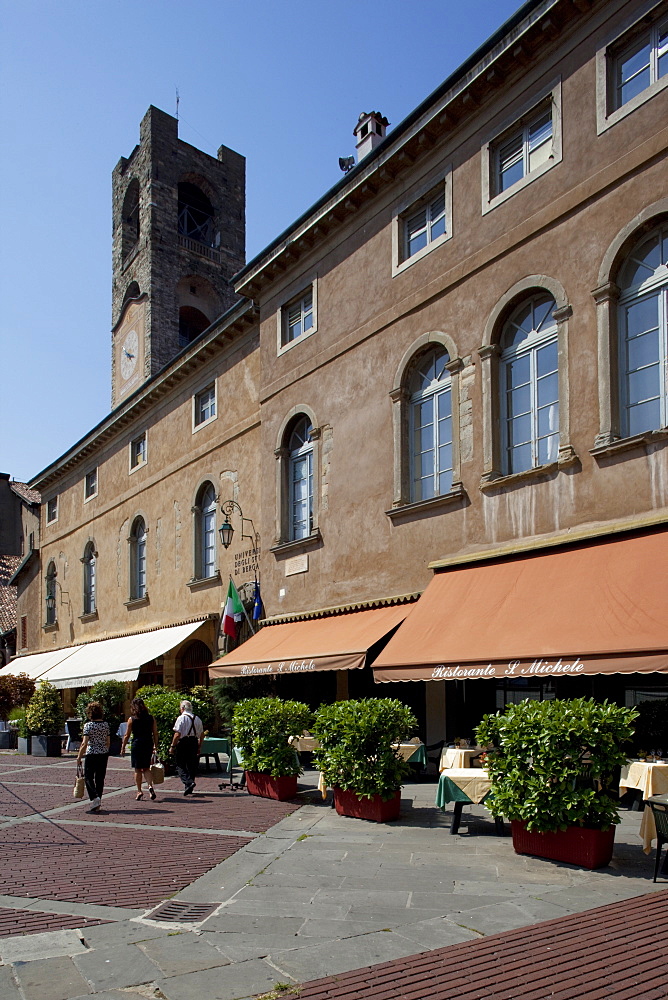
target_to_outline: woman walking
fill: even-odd
[[[125,734],[122,741],[121,755],[125,754],[127,742],[132,738],[131,751],[131,765],[134,769],[137,792],[136,797],[137,802],[143,798],[142,779],[147,782],[149,795],[152,800],[156,799],[156,794],[153,787],[150,769],[153,753],[157,752],[158,740],[157,723],[148,710],[142,698],[134,698],[131,704],[131,715],[128,720]]]
[[[88,812],[98,812],[100,808],[109,754],[110,738],[109,724],[103,719],[104,711],[102,705],[96,701],[92,701],[87,705],[86,713],[89,721],[84,724],[82,742],[77,757],[78,765],[84,757],[84,778],[90,801]]]

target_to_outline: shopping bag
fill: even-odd
[[[150,767],[151,779],[153,784],[159,784],[164,782],[164,765],[157,761],[155,753],[152,758]]]
[[[85,782],[81,763],[77,763],[77,777],[76,777],[73,789],[73,797],[77,799],[83,799],[85,792]]]

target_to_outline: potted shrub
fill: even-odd
[[[16,717],[18,739],[17,737],[17,744],[18,754],[31,755],[31,746],[32,736],[26,722],[26,709],[20,709]]]
[[[240,748],[246,773],[246,785],[250,794],[282,800],[293,798],[297,792],[297,777],[302,771],[298,756],[289,742],[290,737],[299,735],[311,726],[313,715],[308,706],[300,702],[280,699],[276,697],[262,697],[240,701],[234,706],[233,721],[233,743]]]
[[[515,851],[591,868],[608,865],[612,855],[615,824],[619,822],[619,800],[610,787],[616,769],[627,761],[626,747],[633,734],[633,722],[637,712],[610,703],[581,698],[569,700],[526,701],[508,707],[505,712],[485,716],[475,732],[479,743],[489,749],[487,764],[492,783],[491,796],[486,802],[493,814],[510,819]]]
[[[339,814],[383,822],[400,816],[400,788],[410,769],[392,746],[411,736],[418,723],[409,708],[396,699],[368,699],[342,701],[322,707],[317,712],[311,732],[321,745],[314,753],[314,763],[321,771],[326,784],[334,788],[334,803]]]
[[[14,677],[9,674],[0,673],[0,719],[7,725],[9,715],[15,703]],[[14,735],[13,731],[8,728],[3,728],[0,732],[0,749],[13,749],[13,741]]]
[[[60,692],[52,684],[45,680],[41,682],[30,701],[26,713],[26,723],[32,734],[32,754],[38,756],[61,756],[61,734],[64,724],[64,717]]]

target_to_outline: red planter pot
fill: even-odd
[[[297,793],[297,775],[274,777],[262,773],[246,771],[246,787],[250,794],[282,801],[294,798]]]
[[[378,795],[370,799],[366,798],[358,798],[355,792],[334,788],[334,801],[337,814],[378,822],[384,822],[398,818],[400,814],[400,802],[401,790],[397,789],[392,799],[385,801]]]
[[[576,826],[552,833],[527,832],[524,822],[511,821],[512,838],[515,852],[554,860],[590,869],[600,868],[608,865],[612,857],[615,831],[614,825],[607,830],[590,829]]]

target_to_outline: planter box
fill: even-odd
[[[0,731],[0,749],[15,749],[17,744],[17,735],[15,730],[11,729],[4,731]]]
[[[297,793],[297,775],[274,777],[262,773],[246,771],[246,786],[250,794],[282,801],[294,798]]]
[[[23,737],[19,736],[18,739],[18,753],[20,754],[31,755],[31,746],[32,736]]]
[[[32,735],[32,755],[37,756],[60,757],[62,754],[62,740],[60,736]]]
[[[511,826],[514,851],[519,854],[527,854],[592,869],[607,866],[612,856],[615,832],[615,825],[604,831],[574,826],[552,833],[527,832],[524,822],[512,821]]]
[[[334,802],[336,810],[339,815],[344,815],[376,822],[384,822],[398,818],[400,814],[400,805],[401,789],[397,789],[392,799],[385,801],[378,795],[370,799],[366,798],[359,798],[355,792],[334,788]]]

